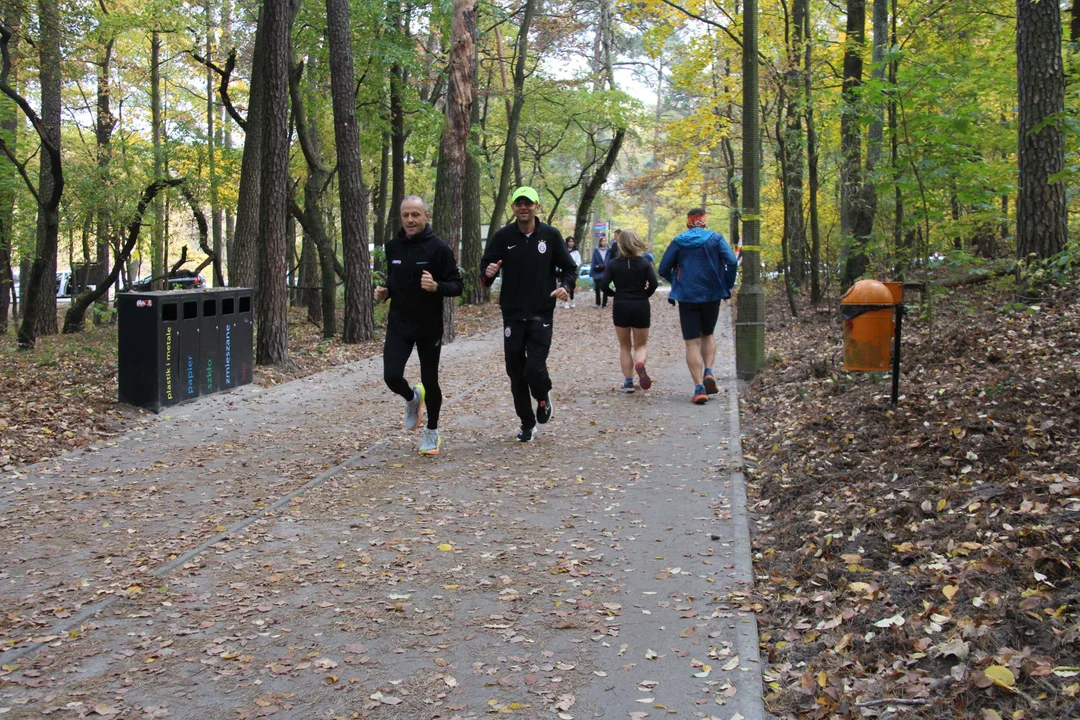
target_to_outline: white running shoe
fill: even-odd
[[[425,429],[422,443],[419,449],[419,454],[424,455],[435,455],[439,454],[439,450],[441,443],[441,436],[438,429]]]
[[[407,402],[404,419],[404,426],[406,430],[414,430],[419,426],[422,416],[425,394],[425,390],[422,382],[413,387],[414,395],[412,400]]]

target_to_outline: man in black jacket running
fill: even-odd
[[[504,355],[516,412],[521,420],[521,430],[517,435],[518,441],[529,442],[535,435],[536,423],[547,423],[553,411],[550,393],[552,385],[546,364],[552,338],[553,315],[557,301],[566,301],[577,278],[577,267],[558,229],[536,220],[540,209],[538,192],[530,187],[520,187],[511,195],[515,221],[498,230],[488,241],[480,265],[482,284],[491,285],[498,274],[503,273],[500,299],[504,328]],[[530,396],[538,401],[534,414]]]
[[[414,195],[404,196],[400,206],[402,228],[386,245],[386,286],[373,289],[375,302],[390,301],[383,357],[385,381],[388,387],[406,400],[404,427],[411,431],[419,425],[424,405],[428,415],[427,427],[419,451],[422,455],[437,455],[441,444],[438,422],[442,399],[438,378],[438,369],[443,331],[443,298],[461,296],[463,289],[463,280],[449,245],[435,234],[429,223],[430,215],[423,199]],[[403,376],[405,367],[415,345],[421,368],[421,382],[412,388]]]

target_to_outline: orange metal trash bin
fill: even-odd
[[[875,280],[866,279],[856,282],[841,299],[841,313],[843,321],[844,349],[844,369],[850,371],[886,371],[890,370],[891,348],[894,332],[894,305],[900,301],[886,284]]]

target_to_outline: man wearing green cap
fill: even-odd
[[[515,221],[498,230],[489,238],[480,264],[481,282],[490,286],[501,271],[503,275],[500,298],[504,329],[504,355],[516,412],[521,420],[521,430],[517,435],[518,441],[529,442],[535,437],[536,423],[547,423],[553,411],[550,393],[552,386],[546,363],[552,337],[553,316],[557,301],[566,301],[577,278],[577,267],[558,229],[537,220],[540,200],[537,191],[530,187],[519,187],[511,196]],[[538,401],[534,412],[531,399]]]

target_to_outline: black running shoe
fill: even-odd
[[[553,409],[550,393],[549,391],[543,399],[539,401],[536,410],[536,418],[538,423],[543,424],[547,423],[552,415]]]
[[[516,436],[518,441],[523,442],[530,442],[535,437],[536,431],[535,425],[530,427],[523,427]]]

